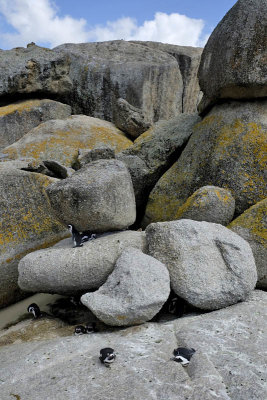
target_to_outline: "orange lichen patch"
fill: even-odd
[[[123,150],[130,146],[132,142],[121,134],[119,132],[116,128],[112,129],[107,127],[89,126],[87,130],[83,127],[74,127],[76,128],[67,127],[64,131],[59,129],[52,132],[48,132],[42,133],[43,126],[41,125],[34,129],[34,134],[31,133],[26,135],[16,143],[4,149],[3,153],[8,155],[9,159],[16,159],[20,157],[25,158],[33,158],[37,160],[53,159],[58,161],[67,166],[71,166],[77,157],[79,149],[90,149],[105,144],[115,148],[115,151],[118,152]]]
[[[64,226],[55,219],[46,194],[44,188],[55,180],[40,174],[23,174],[13,179],[14,184],[9,186],[4,181],[4,187],[6,187],[6,193],[2,193],[1,198],[2,209],[1,210],[1,222],[2,228],[0,232],[0,237],[1,255],[9,251],[9,258],[13,258],[13,254],[19,253],[23,252],[26,244],[30,248],[32,243],[51,242],[56,238],[60,238],[65,231]]]
[[[37,107],[41,105],[41,101],[36,99],[32,100],[30,100],[13,103],[7,106],[1,107],[0,108],[0,116],[4,116],[15,112],[21,113],[25,111],[30,111],[33,107]]]
[[[252,239],[256,240],[262,244],[267,249],[267,232],[266,219],[267,199],[264,199],[251,207],[242,214],[227,226],[230,229],[239,227],[247,230]]]

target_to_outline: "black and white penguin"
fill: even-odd
[[[171,297],[168,302],[168,312],[178,317],[182,317],[185,312],[185,301],[181,298],[175,297]]]
[[[115,352],[114,354],[114,349],[110,348],[104,348],[100,350],[100,356],[99,358],[101,362],[105,364],[106,367],[110,367],[111,363],[113,363],[116,357]]]
[[[74,334],[78,336],[78,335],[82,335],[87,333],[86,330],[86,328],[84,326],[80,325],[79,325],[75,327],[75,330]]]
[[[173,353],[174,357],[170,359],[172,360],[180,363],[184,366],[186,366],[188,365],[191,358],[196,351],[196,350],[192,348],[187,348],[179,347],[176,349],[174,349]]]
[[[33,303],[29,305],[27,309],[28,312],[33,314],[34,318],[35,319],[40,318],[44,316],[45,316],[49,315],[43,312],[41,312],[39,306],[35,303]]]
[[[85,330],[86,328],[86,333],[88,334],[98,332],[98,330],[96,326],[96,324],[97,323],[93,322],[89,325],[86,325]]]
[[[82,247],[84,241],[88,240],[88,236],[86,235],[83,236],[73,225],[69,224],[68,223],[68,228],[72,235],[72,239],[74,244],[74,247]]]
[[[74,247],[82,247],[84,242],[95,239],[96,235],[97,234],[93,234],[90,232],[89,231],[80,233],[73,225],[69,224],[68,223],[68,228],[72,235],[72,239],[74,244]]]

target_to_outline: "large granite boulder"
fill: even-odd
[[[165,52],[169,54],[174,57],[177,61],[181,72],[183,83],[182,108],[182,113],[193,113],[197,111],[197,106],[201,97],[201,94],[197,74],[203,49],[198,47],[182,46],[156,42],[146,41],[139,41],[133,43],[138,43],[144,46],[146,46],[155,50],[160,50]]]
[[[179,346],[192,347],[197,350],[187,369],[188,374],[194,383],[199,385],[199,392],[195,394],[194,400],[207,399],[203,392],[205,388],[210,392],[211,387],[205,382],[204,377],[212,378],[219,375],[229,399],[240,400],[264,400],[267,396],[266,382],[267,378],[266,363],[266,355],[267,305],[267,293],[255,290],[246,301],[223,309],[195,317],[180,319],[175,323],[176,336]],[[212,398],[217,398],[214,392]]]
[[[140,109],[146,120],[150,122],[173,117],[182,111],[183,82],[179,66],[173,56],[158,49],[151,49],[140,44],[119,40],[113,41],[96,43],[66,44],[59,46],[52,50],[35,46],[30,46],[26,49],[18,48],[6,51],[0,51],[0,80],[2,84],[0,92],[0,98],[3,102],[18,94],[36,94],[48,96],[54,96],[73,107],[73,112],[77,114],[83,113],[98,118],[114,122],[117,114],[120,110],[116,103],[119,98],[126,100],[130,105]]]
[[[136,214],[136,207],[133,187],[130,175],[125,165],[120,161],[113,159],[93,161],[76,172],[71,177],[51,185],[46,190],[55,214],[59,220],[66,224],[73,224],[78,231],[84,231],[89,230],[95,232],[101,232],[124,229],[131,225],[135,222]]]
[[[150,256],[135,248],[126,248],[117,260],[113,271],[109,276],[106,282],[96,292],[84,294],[81,298],[81,302],[86,306],[103,322],[108,325],[117,326],[123,326],[141,324],[153,318],[160,310],[169,297],[170,291],[170,281],[168,269],[162,263]]]
[[[5,306],[20,299],[23,295],[19,289],[17,282],[18,276],[18,261],[28,253],[38,249],[48,247],[63,238],[68,236],[69,233],[64,226],[55,219],[45,189],[50,184],[57,180],[41,174],[28,172],[21,170],[25,166],[24,162],[7,162],[0,162],[0,201],[1,207],[0,220],[1,224],[0,239],[0,307]]]
[[[247,210],[232,222],[228,227],[230,229],[235,232],[246,240],[250,245],[254,256],[258,274],[258,278],[257,287],[267,289],[267,211],[267,199],[264,199],[253,206]]]
[[[230,191],[219,187],[211,186],[204,186],[193,193],[182,206],[178,209],[174,219],[190,219],[198,221],[203,221],[217,223],[222,225],[226,225],[231,222],[234,214],[235,208],[235,201]]]
[[[115,127],[112,123],[83,115],[75,115],[63,120],[50,120],[41,124],[32,130],[15,143],[5,148],[2,153],[10,159],[27,158],[33,158],[37,160],[53,160],[61,163],[70,168],[76,161],[78,157],[79,149],[90,149],[104,145],[108,145],[114,147],[117,152],[126,148],[132,144],[131,140],[127,139],[123,133]]]
[[[51,339],[53,333],[50,329],[46,337],[40,332],[39,342],[18,343],[0,348],[1,370],[1,396],[5,399],[9,399],[11,393],[26,399],[58,399],[73,400],[73,393],[81,400],[88,400],[88,396],[96,400],[108,399],[135,400],[145,399],[194,400],[248,400],[266,400],[266,362],[264,350],[266,339],[266,292],[254,291],[247,301],[224,309],[199,316],[182,318],[163,323],[148,323],[133,327],[88,335],[63,337],[62,327],[57,330],[59,337]],[[180,346],[193,347],[197,350],[186,369],[179,364],[170,360],[174,348]],[[110,368],[105,368],[99,361],[99,350],[105,346],[112,347],[118,357]],[[38,324],[41,330],[41,319]]]
[[[167,121],[163,120],[158,122],[148,130],[137,138],[132,145],[118,154],[118,158],[127,163],[127,157],[134,156],[142,160],[145,165],[145,171],[142,167],[139,176],[138,198],[142,198],[144,203],[150,191],[161,176],[172,164],[177,158],[193,131],[194,126],[201,120],[197,114],[182,114]],[[136,172],[136,168],[130,166],[128,171],[137,177]],[[136,158],[132,165],[140,165]],[[129,166],[131,162],[129,158]]]
[[[201,89],[204,93],[204,98],[200,110],[203,111],[206,107],[220,99],[249,99],[263,97],[267,97],[267,87],[266,83],[267,69],[266,57],[267,11],[267,4],[265,0],[239,0],[228,12],[215,29],[211,35],[203,51],[199,71],[199,81]]]
[[[124,249],[131,246],[146,252],[145,232],[124,231],[122,232],[105,234],[101,235],[94,240],[84,243],[83,247],[74,248],[71,239],[67,239],[48,249],[40,250],[29,254],[22,259],[19,264],[19,277],[18,282],[20,287],[24,290],[31,292],[36,292],[66,294],[84,293],[92,289],[98,289],[106,280],[109,275],[113,270],[116,261]]]
[[[33,99],[32,100],[20,101],[0,108],[0,150],[15,142],[36,126],[47,120],[56,119],[63,119],[69,117],[71,114],[71,106],[56,101],[45,99],[41,100]]]
[[[149,254],[165,264],[170,272],[171,286],[175,293],[196,307],[207,310],[213,310],[225,307],[246,299],[254,288],[257,280],[257,273],[254,258],[249,244],[239,236],[221,225],[184,219],[176,221],[153,223],[146,228],[146,232]]]
[[[239,215],[252,205],[266,197],[266,176],[265,172],[266,136],[267,123],[266,118],[267,100],[251,102],[232,102],[215,106],[203,120],[194,127],[194,132],[177,162],[162,176],[150,194],[145,219],[145,223],[156,221],[173,220],[178,209],[196,190],[205,185],[213,185],[230,190],[236,202],[236,215]]]
[[[10,393],[19,394],[20,398],[45,400],[49,399],[72,400],[77,397],[81,400],[86,400],[90,398],[96,400],[111,399],[130,400],[151,399],[185,400],[193,394],[194,384],[182,366],[169,360],[176,345],[176,341],[172,325],[161,325],[149,323],[144,325],[105,333],[70,337],[6,346],[0,349],[1,367],[1,396],[5,399],[11,398]],[[99,360],[99,350],[104,347],[112,347],[118,357],[110,368],[106,368]],[[218,388],[212,385],[213,389],[219,394]],[[217,397],[217,400],[226,400],[221,397]],[[207,384],[212,382],[207,378]],[[212,400],[206,396],[205,400]]]

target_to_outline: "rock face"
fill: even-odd
[[[65,227],[55,220],[45,190],[47,186],[56,180],[41,174],[27,172],[19,169],[26,163],[18,162],[2,162],[0,165],[0,201],[1,207],[0,220],[1,224],[0,241],[0,263],[1,267],[0,280],[0,308],[18,300],[23,296],[17,285],[18,272],[17,268],[19,260],[31,251],[49,246],[69,235]]]
[[[114,117],[114,121],[116,126],[123,131],[127,132],[131,137],[135,138],[147,130],[148,130],[151,125],[151,122],[146,120],[142,110],[129,104],[126,100],[119,98],[117,101],[117,111]]]
[[[267,4],[265,0],[239,0],[231,9],[217,26],[211,35],[203,51],[199,71],[199,78],[200,86],[205,96],[205,100],[201,107],[201,112],[206,107],[219,99],[249,99],[263,97],[267,97],[266,75],[267,77],[266,54],[264,50],[266,48]]]
[[[115,268],[104,284],[99,290],[93,293],[88,293],[82,296],[81,301],[85,305],[96,315],[96,317],[108,325],[117,326],[123,326],[141,324],[153,318],[159,311],[167,300],[170,292],[170,284],[169,273],[166,267],[159,261],[135,248],[127,248],[122,253],[116,262]]]
[[[201,96],[200,91],[197,74],[203,49],[194,47],[173,45],[155,42],[134,42],[151,48],[155,50],[160,50],[165,52],[169,54],[174,57],[177,61],[181,72],[183,83],[182,108],[182,113],[193,113],[197,111],[197,106]]]
[[[220,376],[229,399],[240,400],[265,400],[267,393],[266,383],[267,375],[265,366],[266,362],[266,354],[263,350],[266,346],[266,327],[267,294],[262,291],[254,291],[247,301],[224,309],[196,317],[176,320],[176,334],[178,345],[198,349],[188,367],[187,371],[193,382],[199,382],[199,392],[194,399],[206,399],[202,392],[205,388],[211,388],[204,383],[202,378],[209,376],[209,380],[216,375]]]
[[[0,150],[15,142],[21,138],[22,136],[41,123],[47,120],[54,119],[63,119],[69,117],[71,114],[71,108],[69,105],[51,100],[38,100],[34,99],[34,100],[21,101],[4,107],[0,107]]]
[[[149,251],[151,255],[166,265],[170,273],[171,285],[176,294],[198,308],[209,310],[213,310],[228,306],[246,298],[254,288],[257,280],[256,268],[251,248],[246,241],[226,228],[218,224],[188,220],[179,220],[170,222],[154,223],[149,225],[146,230]]]
[[[137,198],[144,201],[155,184],[160,177],[170,166],[178,156],[193,131],[193,128],[200,119],[196,114],[183,114],[167,121],[160,121],[136,139],[132,145],[118,154],[118,158],[127,163],[126,157],[133,156],[137,157],[142,160],[144,164],[144,168],[141,167],[140,162],[136,160],[129,161],[129,165],[133,163],[136,167],[129,166],[129,170],[131,174],[137,176],[137,165],[139,170],[139,182],[137,194]]]
[[[55,183],[47,188],[47,193],[57,218],[65,224],[72,224],[79,231],[103,232],[113,230],[120,230],[126,228],[134,223],[136,216],[136,210],[134,193],[130,175],[125,165],[119,160],[99,160],[88,164],[70,177],[60,182]]]
[[[230,191],[225,189],[213,186],[204,186],[193,193],[182,206],[178,209],[174,219],[190,219],[198,221],[203,221],[217,223],[223,225],[227,225],[232,219],[234,214],[235,208],[235,201]]]
[[[240,214],[252,205],[266,197],[265,157],[266,151],[266,131],[267,127],[266,114],[267,100],[251,102],[232,102],[228,104],[222,104],[214,107],[202,121],[194,127],[194,132],[178,161],[164,174],[150,194],[148,205],[146,211],[146,224],[150,222],[174,219],[178,208],[186,201],[188,197],[201,187],[207,185],[218,186],[230,190],[236,202],[236,215]]]
[[[146,120],[150,122],[173,117],[182,111],[183,82],[178,63],[173,56],[157,49],[151,49],[140,44],[121,40],[97,43],[65,44],[51,50],[32,45],[28,49],[18,48],[0,53],[0,79],[2,83],[0,97],[4,100],[18,94],[43,94],[54,96],[73,107],[73,111],[78,114],[82,113],[109,121],[115,121],[120,110],[116,104],[119,98],[126,100],[130,105],[141,110]],[[168,91],[171,86],[172,91]]]
[[[88,400],[88,396],[95,400],[111,399],[134,400],[146,399],[193,400],[248,400],[264,400],[266,396],[266,363],[264,351],[266,339],[265,335],[266,327],[267,294],[261,291],[254,291],[247,301],[221,310],[194,317],[180,318],[174,322],[162,323],[150,323],[125,329],[118,329],[111,332],[104,332],[76,337],[62,337],[50,339],[53,335],[51,328],[48,337],[38,342],[22,343],[0,348],[1,370],[1,396],[5,399],[10,398],[10,393],[17,394],[23,399],[60,399],[73,400],[74,393],[81,400]],[[173,349],[179,346],[193,347],[197,350],[186,369],[179,364],[170,360]],[[117,357],[111,368],[105,368],[99,361],[99,351],[104,345],[114,348]],[[62,327],[58,332],[58,336],[62,336]]]
[[[267,262],[266,264],[267,256],[267,217],[266,213],[267,207],[267,199],[264,199],[253,206],[247,210],[232,222],[228,227],[230,229],[248,241],[252,249],[255,260],[256,265],[258,274],[258,278],[257,287],[267,289]]]
[[[98,289],[106,280],[108,276],[113,270],[116,260],[124,249],[131,246],[146,252],[146,244],[144,232],[124,231],[125,232],[112,233],[101,235],[94,240],[84,243],[83,247],[76,248],[72,248],[73,244],[69,238],[61,242],[51,248],[30,253],[21,260],[19,266],[19,286],[25,290],[32,292],[68,294],[72,294],[86,292],[92,289]]]
[[[63,120],[50,120],[40,125],[32,130],[17,142],[7,147],[3,150],[3,154],[10,159],[25,158],[33,158],[37,160],[53,160],[61,163],[70,168],[77,160],[79,149],[90,149],[107,144],[114,147],[117,151],[121,151],[133,143],[123,135],[125,134],[120,131],[111,123],[83,115],[76,115]]]

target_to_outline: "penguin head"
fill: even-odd
[[[29,305],[27,309],[28,312],[33,314],[34,316],[34,318],[36,318],[41,315],[40,309],[36,303],[33,303]]]
[[[80,325],[79,325],[75,327],[75,331],[74,334],[77,335],[82,335],[87,333],[86,330],[86,328],[84,326]]]
[[[70,232],[72,233],[73,229],[73,225],[69,224],[67,226]]]

